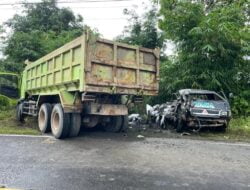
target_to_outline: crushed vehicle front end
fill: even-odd
[[[230,119],[230,117],[231,111],[224,111],[216,109],[197,108],[190,108],[190,114],[187,118],[187,126],[192,127],[218,127],[227,126]]]
[[[183,118],[185,121],[186,126],[190,128],[194,128],[198,129],[206,127],[211,127],[225,129],[228,125],[231,118],[231,113],[230,106],[227,100],[215,92],[211,91],[204,91],[200,90],[198,91],[191,91],[187,94],[185,95],[186,97],[186,102],[184,103],[186,108],[185,114],[184,114]]]

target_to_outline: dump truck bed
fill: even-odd
[[[85,92],[119,94],[144,95],[156,95],[158,92],[159,70],[159,50],[153,50],[102,39],[96,38],[95,36],[86,34],[69,43],[56,50],[36,61],[31,63],[27,63],[23,76],[22,91],[22,97],[26,92],[32,95],[36,95],[57,94],[60,90]]]

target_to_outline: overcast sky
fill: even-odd
[[[123,11],[125,8],[130,9],[135,9],[140,16],[145,11],[145,7],[150,7],[150,0],[90,0],[58,0],[58,2],[71,2],[69,3],[58,3],[58,7],[68,7],[72,9],[75,14],[79,14],[83,16],[84,20],[84,24],[88,25],[92,28],[96,28],[102,34],[104,38],[111,39],[121,34],[124,28],[124,26],[128,25],[127,17],[123,15]],[[16,3],[20,3],[24,0],[0,0],[0,26],[9,19],[13,17],[14,14],[20,14],[22,11],[21,5],[17,5]],[[40,2],[40,0],[25,0],[28,2]],[[7,4],[16,4],[14,5],[5,5]],[[97,1],[95,2],[89,2],[91,1]],[[99,2],[104,1],[106,2]]]
[[[82,15],[84,19],[84,23],[90,26],[90,27],[97,28],[102,35],[106,38],[111,39],[122,33],[123,28],[127,23],[126,17],[123,14],[123,9],[127,8],[129,9],[136,8],[136,9],[140,15],[143,11],[146,5],[150,6],[150,0],[134,0],[120,1],[110,0],[112,1],[106,0],[91,0],[91,1],[99,1],[97,2],[89,2],[90,0],[72,0],[73,1],[67,0],[58,0],[58,2],[62,1],[71,3],[58,3],[59,7],[68,7],[72,9],[74,13]],[[11,18],[15,13],[21,13],[21,5],[2,5],[5,4],[11,4],[23,2],[23,0],[0,0],[0,24],[1,24]],[[39,0],[26,0],[29,2],[39,2]],[[107,1],[105,2],[99,2],[100,1]]]

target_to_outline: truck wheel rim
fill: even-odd
[[[45,113],[42,109],[39,114],[39,127],[41,130],[42,125],[43,127],[45,123]]]
[[[58,114],[57,112],[53,114],[52,123],[52,127],[56,133],[58,132],[59,128],[60,119],[59,112]]]

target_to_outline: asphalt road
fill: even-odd
[[[207,141],[202,141],[183,139],[151,138],[141,139],[130,137],[126,137],[121,134],[111,134],[95,132],[83,135],[75,139],[57,140],[51,137],[34,137],[0,136],[0,185],[11,188],[39,190],[50,190],[55,189],[64,190],[93,189],[108,190],[113,189],[117,190],[122,189],[193,189],[197,190],[206,189],[226,190],[235,189],[250,189],[250,144],[238,143],[239,144]]]

